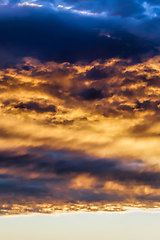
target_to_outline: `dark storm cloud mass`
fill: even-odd
[[[0,44],[2,54],[1,57],[1,62],[13,62],[15,57],[19,58],[29,56],[36,57],[46,61],[53,60],[64,62],[65,61],[73,62],[78,61],[91,61],[97,59],[104,59],[114,57],[131,58],[135,60],[140,60],[141,56],[145,54],[154,54],[158,52],[158,43],[154,43],[153,36],[151,41],[147,29],[142,30],[146,21],[149,21],[148,25],[155,29],[155,36],[160,31],[155,27],[159,25],[151,19],[147,18],[143,20],[137,20],[136,25],[130,17],[126,22],[125,18],[133,16],[144,12],[142,6],[135,1],[126,2],[115,1],[111,3],[111,1],[95,1],[93,5],[90,1],[72,1],[73,5],[78,8],[88,8],[92,5],[95,10],[100,11],[100,9],[108,9],[110,13],[109,17],[90,16],[73,12],[52,9],[51,7],[44,5],[43,7],[19,6],[12,1],[12,4],[1,7],[0,28],[1,35]],[[37,5],[44,2],[36,1]],[[143,31],[146,36],[144,40]]]

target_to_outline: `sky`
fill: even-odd
[[[22,219],[23,230],[28,221],[42,225],[44,220],[54,223],[58,217],[53,214],[60,214],[59,218],[65,221],[80,222],[79,227],[88,217],[96,220],[92,225],[87,225],[90,230],[100,218],[103,224],[113,218],[109,224],[114,228],[114,221],[118,221],[121,227],[124,218],[127,225],[128,218],[132,220],[139,230],[137,220],[139,216],[143,219],[153,218],[154,225],[151,233],[157,229],[157,221],[159,214],[151,215],[142,211],[158,211],[160,207],[160,97],[160,0],[154,0],[75,0],[0,0],[0,133],[0,219],[5,230],[7,226],[12,229],[13,220],[19,225]],[[102,230],[103,239],[107,231],[102,227],[97,234]],[[9,235],[2,232],[3,239],[10,239]],[[136,209],[142,213],[127,213]],[[70,229],[70,239],[75,238]],[[112,239],[117,239],[112,230]],[[99,212],[107,213],[100,217]],[[52,232],[48,240],[53,238]],[[26,218],[23,215],[32,215]],[[145,224],[150,225],[150,221]],[[159,239],[157,234],[155,238]]]
[[[103,240],[108,239],[113,240],[117,239],[124,240],[144,239],[148,240],[152,239],[159,240],[160,236],[159,229],[159,214],[157,213],[153,214],[149,213],[132,212],[123,214],[115,213],[110,214],[106,213],[89,213],[81,214],[83,213],[71,214],[64,214],[53,216],[54,215],[45,216],[47,215],[29,216],[17,216],[19,217],[8,216],[0,218],[0,232],[2,240],[10,240],[8,239],[19,240],[37,239],[41,240],[45,239],[48,240],[57,239],[62,240],[71,239],[75,239],[79,240],[84,239],[90,239],[95,240],[99,239]]]

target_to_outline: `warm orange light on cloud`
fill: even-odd
[[[63,190],[57,181],[61,181],[62,176],[51,172],[47,174],[31,168],[31,163],[21,170],[19,165],[12,167],[1,166],[0,173],[5,173],[28,180],[42,179],[52,179],[46,183],[47,187],[53,191],[51,182],[53,177],[57,177],[55,186],[58,202],[57,206],[53,207],[52,202],[54,198],[48,196],[45,204],[42,195],[39,201],[34,196],[25,201],[21,196],[18,204],[14,198],[9,205],[5,197],[1,199],[2,214],[9,214],[31,212],[53,212],[57,209],[65,211],[80,210],[90,211],[95,210],[119,211],[129,207],[159,207],[160,192],[158,184],[149,183],[148,175],[155,172],[158,177],[160,152],[160,127],[159,123],[160,113],[160,102],[159,98],[160,88],[160,58],[159,56],[142,63],[133,65],[128,61],[117,59],[107,60],[103,62],[95,61],[90,64],[48,63],[40,63],[37,59],[26,58],[24,63],[11,68],[0,70],[0,76],[0,152],[14,152],[16,156],[20,154],[28,154],[30,149],[44,149],[49,152],[60,151],[66,151],[96,159],[105,159],[118,162],[122,169],[133,171],[134,175],[127,184],[128,175],[124,178],[123,173],[116,180],[116,166],[114,170],[115,176],[105,179],[105,174],[101,175],[91,168],[92,172],[78,172],[75,165],[76,172],[62,173],[69,179]],[[90,194],[85,201],[82,196],[88,190],[94,192],[95,200],[90,201]],[[62,194],[62,190],[66,201],[59,201]],[[74,197],[70,196],[66,189],[71,191]],[[140,179],[141,172],[146,175]],[[108,198],[103,194],[111,194]]]

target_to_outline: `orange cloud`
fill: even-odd
[[[13,201],[9,204],[7,200],[8,196],[3,193],[1,198],[2,214],[33,212],[51,212],[55,210],[50,204],[54,201],[58,201],[57,208],[62,211],[83,210],[89,211],[110,209],[114,211],[124,209],[128,207],[159,207],[160,196],[158,175],[160,170],[159,161],[160,153],[159,146],[160,142],[159,138],[160,134],[159,128],[160,106],[159,94],[160,90],[160,56],[151,59],[138,64],[132,64],[129,60],[117,59],[111,59],[103,62],[96,61],[89,64],[79,63],[75,64],[50,62],[42,63],[35,59],[29,58],[24,59],[24,63],[11,68],[1,69],[0,74],[0,110],[1,114],[0,125],[0,148],[2,159],[0,163],[0,177],[7,179],[0,185],[1,189],[14,189],[12,194],[19,193],[19,200],[13,197]],[[65,162],[61,161],[60,153],[66,151],[75,155],[66,157]],[[58,162],[65,166],[65,170],[55,170]],[[82,159],[82,165],[88,164],[90,170],[81,166],[77,157]],[[74,161],[70,161],[70,157],[74,158],[79,165],[74,165]],[[24,200],[23,195],[26,190],[28,200]],[[105,165],[111,161],[115,166]],[[54,154],[58,154],[58,160],[55,160]],[[53,172],[48,171],[50,165]],[[40,149],[40,151],[35,153],[35,149]],[[48,203],[50,207],[43,207]],[[105,163],[101,163],[102,159]]]

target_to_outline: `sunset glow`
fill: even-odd
[[[123,225],[127,224],[131,230],[132,219],[136,235],[146,240],[149,236],[155,240],[159,240],[160,235],[157,226],[160,208],[160,32],[159,24],[160,18],[160,2],[156,0],[136,1],[118,0],[108,1],[94,0],[78,1],[36,0],[32,1],[16,0],[0,0],[0,7],[0,153],[0,220],[3,227],[0,231],[0,237],[4,240],[14,239],[19,240],[32,239],[47,239],[66,240],[78,239],[72,230],[66,239],[60,230],[75,224],[76,232],[80,239],[107,239],[114,240],[118,238],[116,234],[120,234],[120,239],[129,240],[135,235],[124,230]],[[41,229],[43,225],[43,219],[48,219],[49,223],[45,225],[44,234],[37,230],[34,238],[34,228],[30,227],[32,231],[31,237],[25,233],[25,225],[29,219]],[[79,235],[87,217],[92,222],[85,225],[86,236]],[[155,223],[149,230],[143,226],[152,225],[146,222],[150,215]],[[7,223],[9,229],[13,230],[13,238],[6,234]],[[51,220],[55,225],[55,231],[48,230],[47,226],[51,226]],[[98,218],[102,228],[96,231]],[[62,225],[56,225],[56,219],[61,219]],[[17,225],[22,225],[18,232]],[[111,230],[105,226],[106,221]],[[138,215],[142,222],[138,223]],[[12,228],[13,221],[17,224]]]

